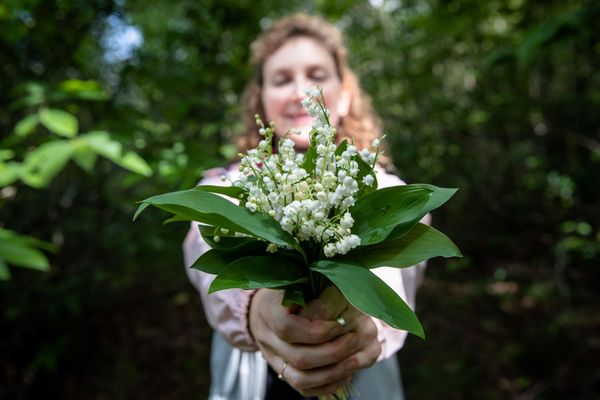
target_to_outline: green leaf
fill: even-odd
[[[304,155],[304,159],[302,164],[302,168],[310,175],[312,175],[315,169],[317,154],[316,148],[317,146],[316,137],[311,130],[310,137],[310,144],[307,150]]]
[[[434,257],[462,257],[462,254],[452,241],[442,233],[433,228],[421,223],[417,223],[409,232],[399,238],[393,240],[387,239],[381,242],[368,246],[360,247],[350,252],[346,255],[340,257],[341,260],[352,261],[359,263],[368,268],[373,268],[383,266],[402,268],[412,266]]]
[[[6,163],[0,162],[0,188],[9,185],[18,179],[19,176],[20,166],[18,163],[10,162],[12,163]]]
[[[284,288],[284,294],[282,302],[282,305],[287,308],[292,306],[297,305],[303,308],[307,307],[304,297],[304,292],[299,288],[292,286]]]
[[[70,159],[73,152],[72,142],[67,140],[60,140],[45,143],[27,154],[23,163],[19,171],[20,178],[28,185],[37,188],[46,187],[50,182],[65,166]]]
[[[450,199],[455,194],[458,189],[456,188],[442,188],[427,184],[411,184],[410,187],[420,188],[424,188],[432,191],[431,195],[419,214],[414,220],[397,225],[388,236],[387,239],[395,239],[400,237],[410,231],[415,225],[419,221],[428,213],[438,208]]]
[[[170,212],[185,219],[228,229],[232,231],[244,233],[256,237],[262,238],[279,246],[289,246],[301,251],[300,247],[289,233],[283,230],[279,224],[273,218],[261,213],[252,213],[244,207],[238,206],[216,194],[200,190],[191,189],[182,191],[168,193],[151,197],[143,200],[134,217],[134,220],[148,204]]]
[[[16,232],[6,229],[0,228],[0,239],[9,239],[18,241],[23,244],[27,246],[34,247],[42,249],[53,252],[57,250],[56,246],[50,243],[41,240],[31,236],[18,234]]]
[[[236,260],[244,257],[265,255],[266,243],[264,242],[249,238],[247,238],[236,246],[226,249],[214,248],[204,253],[196,260],[192,266],[194,268],[210,274],[218,274],[229,264]]]
[[[78,131],[78,122],[76,117],[69,113],[62,110],[44,108],[40,110],[38,114],[40,123],[50,131],[58,135],[70,138],[74,137]]]
[[[128,170],[139,174],[147,177],[152,176],[153,172],[151,168],[144,159],[137,154],[133,152],[129,151],[124,154],[119,160],[111,160],[118,165]]]
[[[0,259],[0,281],[6,281],[11,279],[11,275],[7,265]]]
[[[43,271],[47,271],[49,268],[49,264],[44,254],[30,245],[21,241],[18,236],[13,238],[0,237],[0,259],[14,265]]]
[[[269,255],[265,256],[254,256],[242,258],[232,262],[223,269],[216,277],[209,289],[209,294],[221,290],[233,288],[251,289],[283,287],[308,281],[307,272],[301,265],[290,261],[290,259],[277,255]]]
[[[86,100],[97,101],[103,101],[109,98],[108,94],[100,85],[96,80],[86,80],[70,79],[64,81],[59,84],[58,89],[62,92],[71,97],[74,97]]]
[[[126,169],[144,176],[152,176],[152,170],[145,160],[135,153],[131,152],[124,152],[123,147],[121,143],[111,139],[109,133],[105,131],[93,131],[81,136],[81,139],[96,153],[110,160],[116,164]]]
[[[92,172],[92,171],[97,159],[97,155],[88,145],[85,140],[78,139],[74,140],[73,144],[74,148],[73,155],[73,161],[77,163],[82,169],[88,172]]]
[[[0,161],[6,161],[10,160],[15,157],[15,153],[13,150],[9,149],[0,149]]]
[[[377,190],[378,185],[376,175],[373,170],[372,167],[357,154],[353,158],[358,164],[359,168],[358,173],[356,179],[359,183],[360,189],[356,196],[359,200],[364,196]],[[370,174],[374,176],[374,182],[372,186],[368,186],[363,183],[363,179],[366,175]]]
[[[373,192],[358,200],[356,204],[350,211],[355,221],[351,231],[361,238],[361,246],[377,243],[385,239],[396,226],[403,223],[418,221],[421,211],[430,198],[431,190],[410,185],[403,185],[384,188]]]
[[[355,263],[347,261],[334,261],[322,260],[311,265],[311,269],[321,273],[330,279],[352,305],[364,313],[384,321],[390,326],[410,332],[420,337],[425,338],[423,329],[415,314],[397,293],[371,271]]]
[[[337,147],[335,153],[336,156],[341,156],[342,153],[346,150],[348,146],[348,142],[347,139],[344,139]]]
[[[199,225],[199,229],[201,234],[203,238],[211,248],[221,248],[226,249],[231,248],[246,242],[249,240],[256,240],[251,237],[245,237],[235,236],[235,232],[230,231],[226,234],[222,233],[218,227],[202,225]],[[220,238],[219,242],[214,240],[215,232],[218,228],[220,232],[216,235]],[[265,245],[266,248],[266,242]]]
[[[14,130],[14,133],[17,137],[22,138],[28,136],[35,128],[38,125],[39,119],[37,114],[30,114],[17,123]]]
[[[244,190],[242,188],[234,186],[227,186],[205,185],[198,185],[193,190],[207,191],[208,192],[226,195],[227,196],[239,200],[240,196],[244,194]]]
[[[150,204],[148,203],[141,202],[132,219],[134,222],[138,217],[146,208],[150,206]]]

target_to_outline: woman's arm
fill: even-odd
[[[215,276],[190,267],[201,255],[210,249],[201,236],[198,227],[198,223],[193,222],[183,244],[184,261],[187,275],[190,281],[200,294],[206,318],[211,327],[222,335],[232,345],[245,351],[257,351],[258,347],[249,333],[248,324],[248,313],[251,298],[255,291],[239,289],[230,289],[216,292],[209,295],[208,290]],[[229,172],[225,169],[217,168],[206,172],[200,184],[205,185],[224,185],[220,177]]]

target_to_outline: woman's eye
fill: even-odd
[[[309,77],[314,81],[321,82],[326,80],[327,79],[327,75],[324,73],[314,73]]]
[[[288,77],[281,75],[274,77],[272,81],[272,84],[276,86],[281,86],[287,84],[290,80]]]

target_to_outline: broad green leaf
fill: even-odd
[[[58,89],[70,97],[75,97],[86,100],[97,101],[103,101],[108,99],[109,97],[107,93],[96,80],[86,80],[70,79],[64,81],[59,84]]]
[[[356,204],[350,211],[355,221],[351,231],[361,238],[361,246],[377,243],[385,239],[397,225],[413,221],[418,221],[421,211],[430,198],[431,190],[410,185],[403,185],[384,188],[373,192],[358,200]]]
[[[62,170],[70,159],[73,152],[73,147],[71,141],[65,140],[59,140],[45,143],[27,154],[19,172],[21,180],[28,185],[36,188],[40,188],[48,185],[53,178]]]
[[[45,89],[41,84],[34,82],[28,82],[23,85],[18,85],[13,94],[16,96],[20,96],[15,101],[10,104],[10,108],[14,110],[15,109],[33,107],[38,106],[46,102]]]
[[[111,160],[118,165],[128,170],[139,174],[147,177],[152,176],[153,172],[151,168],[144,159],[137,154],[133,152],[129,151],[124,154],[119,160]]]
[[[73,143],[74,149],[72,157],[73,157],[73,161],[77,163],[82,169],[88,172],[92,171],[97,159],[96,153],[89,147],[85,141],[80,139],[76,139]]]
[[[43,271],[47,271],[49,267],[48,261],[43,253],[29,245],[22,243],[18,238],[10,238],[2,237],[0,240],[0,259],[8,263],[19,266]]]
[[[387,238],[388,239],[392,239],[400,237],[412,229],[414,225],[428,213],[438,208],[448,201],[456,192],[458,188],[442,188],[427,184],[411,184],[410,187],[421,188],[431,190],[431,195],[418,216],[415,220],[400,224],[394,228]]]
[[[17,123],[14,130],[14,133],[17,137],[22,138],[27,136],[34,130],[38,123],[39,119],[37,114],[30,114]]]
[[[132,219],[134,221],[138,218],[141,213],[148,207],[151,206],[149,205],[151,204],[142,202],[138,207]]]
[[[353,158],[358,164],[359,168],[358,173],[356,179],[358,181],[361,188],[356,196],[359,200],[360,199],[368,194],[373,192],[377,190],[378,185],[376,175],[373,171],[372,167],[358,155]],[[363,179],[367,174],[372,174],[375,178],[372,186],[368,186],[363,183]]]
[[[366,268],[353,262],[345,261],[334,261],[322,260],[312,264],[311,269],[326,275],[354,307],[367,314],[384,321],[390,326],[410,332],[420,337],[425,338],[423,329],[415,314],[396,292],[372,272]]]
[[[239,200],[240,196],[244,194],[244,190],[242,188],[234,186],[227,186],[205,185],[199,185],[192,190],[196,190],[205,191],[209,192],[226,195],[227,196]]]
[[[2,259],[0,259],[0,281],[5,281],[10,280],[11,276],[10,272],[7,265],[4,263]]]
[[[0,188],[9,185],[18,179],[19,175],[20,165],[14,162],[6,163],[0,162]]]
[[[203,238],[211,248],[219,248],[226,249],[231,248],[246,242],[250,240],[256,240],[250,237],[245,237],[235,236],[235,232],[231,231],[230,230],[227,234],[223,234],[219,227],[209,226],[203,225],[199,225],[199,229],[201,234]],[[219,236],[219,241],[214,241],[215,232],[218,228],[217,236]]]
[[[246,240],[233,247],[226,249],[213,248],[203,254],[196,260],[192,266],[193,268],[215,275],[221,272],[227,265],[240,258],[251,256],[259,256],[264,255],[267,244],[264,242],[249,238],[246,238]]]
[[[145,208],[147,203],[189,220],[197,221],[204,224],[216,226],[256,237],[262,238],[279,246],[289,246],[300,250],[293,237],[285,231],[281,227],[274,219],[261,213],[252,213],[244,207],[238,206],[216,194],[200,190],[191,189],[182,191],[168,193],[151,197],[143,201],[135,215],[134,220]]]
[[[276,255],[269,255],[265,256],[254,256],[242,258],[232,262],[223,269],[216,277],[209,289],[209,294],[221,290],[233,288],[252,289],[282,287],[309,281],[307,277],[308,272],[299,264],[292,262],[287,258]]]
[[[116,164],[126,169],[144,176],[152,176],[152,170],[145,160],[135,153],[131,152],[124,152],[123,147],[121,143],[111,139],[109,133],[105,131],[92,131],[81,136],[81,139],[96,153],[110,160]]]
[[[347,149],[348,145],[348,142],[345,138],[337,147],[335,153],[336,156],[341,156],[342,153]]]
[[[103,156],[111,160],[120,158],[122,150],[122,146],[121,143],[114,141],[110,138],[109,132],[103,131],[91,131],[81,135],[80,139],[83,141],[98,154]]]
[[[400,268],[409,267],[434,257],[462,257],[461,252],[449,238],[435,229],[424,224],[417,223],[409,232],[397,239],[393,240],[387,239],[379,243],[368,246],[360,247],[350,252],[346,255],[340,257],[341,260],[352,261],[359,263],[368,268],[373,268],[383,266],[395,267]]]
[[[0,228],[0,239],[9,239],[17,241],[27,246],[39,248],[49,251],[54,252],[57,250],[56,246],[50,243],[43,241],[32,236],[17,234],[16,232],[6,229]]]
[[[38,114],[40,123],[50,131],[58,135],[70,138],[74,137],[78,131],[78,122],[76,117],[69,113],[62,110],[44,108],[40,110]]]
[[[0,149],[0,161],[6,161],[10,160],[15,157],[15,153],[13,150],[7,149]]]
[[[312,175],[315,169],[316,161],[317,157],[316,146],[317,148],[316,138],[311,131],[310,136],[310,145],[304,155],[304,159],[302,164],[302,168],[310,175]]]
[[[285,288],[282,303],[283,307],[290,307],[294,305],[297,305],[303,308],[307,307],[304,297],[304,292],[299,288],[292,286]]]

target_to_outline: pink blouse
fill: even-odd
[[[209,295],[207,291],[215,276],[190,267],[196,259],[210,248],[204,241],[200,235],[197,222],[193,222],[183,244],[184,258],[188,277],[191,282],[200,293],[206,317],[209,324],[234,346],[245,351],[258,351],[258,347],[249,332],[248,325],[248,312],[253,290],[235,289],[222,290]],[[400,268],[382,267],[371,270],[376,274],[401,296],[410,307],[414,309],[416,292],[421,282],[425,267],[425,262],[409,268]],[[382,352],[379,357],[379,361],[389,357],[402,348],[408,332],[393,328],[380,320],[373,318],[378,330],[378,339],[382,347]],[[214,169],[207,172],[200,184],[211,185],[226,185],[221,180],[221,175],[229,175],[234,180],[238,169],[233,168],[229,170],[223,169]],[[379,169],[377,172],[378,188],[406,184],[397,177]],[[421,222],[430,223],[430,218],[428,214]]]

